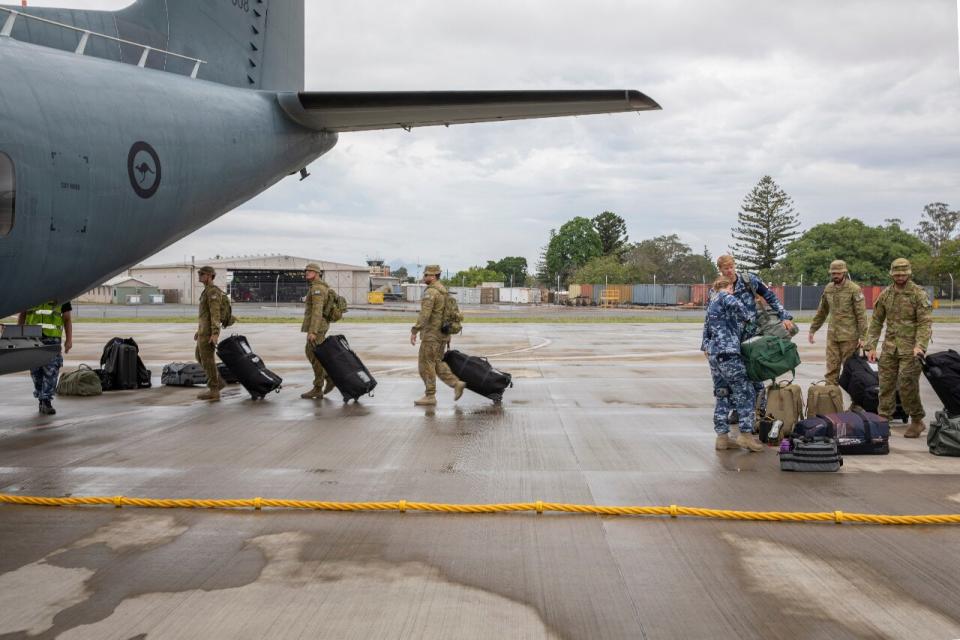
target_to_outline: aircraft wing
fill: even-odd
[[[662,108],[653,100],[636,90],[584,90],[548,91],[436,91],[414,92],[301,92],[278,93],[278,100],[285,111],[293,120],[310,129],[339,132],[431,126],[537,118],[658,110]]]

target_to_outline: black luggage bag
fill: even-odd
[[[141,388],[149,388],[151,384],[151,372],[147,370],[139,356],[139,347],[132,338],[123,339],[116,336],[106,343],[100,360],[101,368],[98,372],[104,390],[127,390]]]
[[[165,365],[162,371],[161,378],[161,384],[169,386],[183,386],[206,385],[208,381],[206,374],[202,366],[198,363],[193,362],[189,363],[176,362]]]
[[[849,357],[843,364],[841,373],[839,377],[839,384],[850,396],[853,402],[869,413],[877,413],[879,406],[879,375],[871,366],[866,356],[859,352]],[[899,393],[896,393],[896,407],[894,413],[890,418],[896,420],[907,421],[909,417],[904,410],[900,400]]]
[[[927,355],[921,359],[922,370],[938,397],[944,404],[944,409],[950,418],[960,416],[960,354],[951,349],[946,351]]]
[[[459,379],[466,383],[467,389],[492,400],[496,403],[501,403],[505,389],[513,386],[511,375],[493,368],[485,358],[467,355],[457,350],[448,350],[444,355],[443,359]]]
[[[327,374],[332,380],[342,395],[345,403],[351,400],[357,401],[360,396],[372,393],[377,384],[375,379],[350,346],[345,336],[340,335],[329,336],[318,345],[314,346],[314,353]]]
[[[240,381],[224,363],[220,362],[221,363],[217,363],[217,367],[218,373],[221,379],[227,384],[236,384]]]
[[[791,443],[791,450],[778,453],[781,471],[810,472],[834,472],[839,471],[843,464],[842,456],[839,451],[836,440],[829,438],[792,438]]]
[[[234,335],[219,342],[216,349],[218,355],[238,379],[254,400],[262,399],[269,393],[274,391],[279,392],[282,384],[282,379],[267,368],[261,358],[255,354],[244,336]]]

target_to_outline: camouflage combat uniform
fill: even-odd
[[[896,404],[896,393],[899,392],[903,407],[913,421],[920,421],[925,415],[919,393],[919,379],[921,372],[919,361],[913,354],[913,348],[918,347],[925,351],[932,336],[932,320],[931,305],[925,291],[913,282],[909,280],[901,290],[894,285],[888,286],[876,300],[868,337],[865,347],[868,351],[875,350],[885,322],[887,327],[879,360],[879,374],[880,384],[878,413],[888,417],[894,415]]]
[[[206,284],[199,300],[199,320],[195,354],[204,369],[208,381],[207,385],[211,392],[219,392],[225,385],[220,379],[216,364],[216,346],[209,341],[212,336],[219,336],[221,324],[221,297],[227,295],[212,282]]]
[[[738,296],[721,291],[708,304],[704,326],[701,350],[707,353],[716,399],[714,414],[714,427],[717,434],[721,435],[729,433],[728,417],[732,409],[738,414],[741,435],[753,433],[755,416],[754,408],[757,400],[757,391],[753,382],[748,378],[745,364],[741,355],[740,337],[750,317],[749,312]]]
[[[745,330],[741,338],[745,340],[754,336],[757,328],[756,322],[758,314],[757,302],[754,292],[765,300],[781,321],[793,319],[792,315],[787,312],[781,302],[773,291],[767,287],[757,275],[749,273],[738,273],[733,294],[742,304],[747,311],[748,317]],[[766,412],[766,395],[763,381],[752,382],[757,403],[757,413],[763,416]]]
[[[436,395],[436,379],[438,375],[444,383],[453,388],[459,381],[442,358],[450,337],[442,333],[441,326],[447,293],[445,287],[438,280],[429,285],[424,292],[421,301],[421,309],[416,323],[412,328],[412,334],[419,334],[421,340],[418,363],[419,373],[425,385],[425,396],[431,397]]]
[[[326,317],[330,288],[319,276],[310,283],[305,301],[304,317],[300,332],[316,335],[316,342],[306,341],[305,354],[314,372],[313,391],[322,393],[327,375],[325,371],[314,353],[314,347],[323,341],[329,328],[329,323]]]
[[[839,385],[839,375],[843,362],[856,353],[861,340],[865,340],[867,328],[865,300],[860,287],[847,278],[839,286],[832,282],[826,286],[810,328],[810,335],[815,333],[822,327],[829,314],[829,320],[826,347],[826,367],[825,380],[832,385]]]

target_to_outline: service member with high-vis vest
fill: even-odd
[[[55,415],[56,411],[51,403],[56,392],[60,369],[63,365],[63,352],[69,353],[72,347],[72,323],[71,316],[72,306],[70,302],[60,304],[53,300],[45,303],[20,313],[18,319],[18,325],[39,325],[42,329],[42,341],[49,345],[63,345],[63,350],[45,365],[31,370],[34,387],[34,396],[39,402],[39,413],[46,415]]]

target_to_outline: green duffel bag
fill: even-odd
[[[795,377],[795,369],[801,362],[796,345],[792,341],[772,336],[757,336],[741,343],[741,350],[745,363],[748,376],[751,380],[758,381],[775,380],[779,376],[791,371]]]
[[[81,364],[77,370],[62,375],[57,386],[57,395],[68,396],[93,396],[102,394],[102,386],[98,374],[85,364]]]
[[[930,453],[935,455],[960,457],[960,416],[950,418],[947,413],[938,411],[935,416],[935,420],[930,426],[927,441]]]

